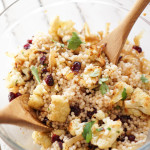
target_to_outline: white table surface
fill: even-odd
[[[0,13],[11,4],[16,0],[0,0]],[[0,141],[0,150],[13,150],[7,146],[2,140],[1,138]],[[147,17],[149,17],[150,19],[150,6],[149,9],[148,8],[145,12],[147,13]],[[135,2],[135,0],[130,0],[131,2],[131,4]],[[37,1],[38,1],[39,0],[37,0]],[[115,1],[116,0],[114,0],[114,1]]]

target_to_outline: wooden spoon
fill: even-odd
[[[47,132],[51,131],[51,128],[48,127],[43,124],[38,120],[34,110],[28,106],[29,95],[23,95],[18,97],[9,103],[9,105],[4,108],[5,109],[0,110],[0,123],[9,124],[11,124],[28,128],[39,131],[43,132]]]
[[[125,18],[120,24],[117,28],[116,28],[100,42],[100,44],[105,43],[106,43],[106,48],[105,52],[109,59],[111,63],[117,64],[118,60],[119,57],[122,49],[131,30],[134,24],[142,12],[148,4],[150,1],[150,0],[137,0],[135,4],[131,10]]]

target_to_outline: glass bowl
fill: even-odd
[[[54,17],[58,15],[62,20],[66,20],[71,19],[76,23],[76,28],[80,30],[83,26],[84,22],[88,23],[91,30],[94,33],[101,30],[105,30],[105,26],[107,22],[111,23],[110,30],[113,30],[124,17],[132,6],[133,3],[129,0],[124,1],[116,0],[54,0],[17,0],[14,4],[7,8],[4,12],[0,14],[0,67],[1,71],[0,76],[1,102],[0,107],[1,108],[8,104],[8,100],[7,95],[8,95],[8,91],[5,85],[5,78],[8,72],[10,71],[13,60],[7,56],[6,57],[6,52],[15,53],[18,51],[18,46],[23,46],[26,42],[26,40],[31,38],[34,34],[40,31],[43,32],[48,32],[49,23]],[[31,136],[32,132],[33,131],[22,128],[10,125],[0,125],[0,137],[11,147],[16,150],[37,150],[41,148],[33,143]],[[142,31],[144,32],[143,37],[140,44],[143,49],[145,53],[146,58],[150,59],[149,43],[150,35],[150,17],[146,16],[141,16],[136,23],[132,31],[129,36],[129,40],[133,41],[134,36],[138,34]],[[150,139],[148,136],[147,142],[144,146],[139,149],[144,150],[150,150],[150,144],[148,143]],[[146,10],[150,8],[149,5]]]

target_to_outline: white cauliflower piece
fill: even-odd
[[[63,134],[65,134],[65,131],[63,130],[53,130],[52,133],[60,136]]]
[[[82,134],[85,123],[81,123],[81,120],[78,118],[75,119],[70,122],[68,130],[69,130],[70,134],[74,136],[77,135],[81,135]]]
[[[93,119],[93,117],[96,118],[98,120],[103,120],[106,116],[104,112],[100,110],[98,110],[97,113],[92,116]]]
[[[41,96],[37,95],[30,95],[28,103],[29,106],[35,109],[40,109],[40,106],[41,108],[44,104],[43,98]]]
[[[44,105],[43,96],[43,95],[47,93],[47,91],[45,89],[43,84],[42,83],[38,85],[37,86],[34,90],[33,93],[33,95],[30,95],[28,103],[29,106],[35,109],[39,109]]]
[[[136,88],[133,93],[131,97],[131,100],[125,101],[125,108],[131,109],[135,109],[140,111],[144,113],[145,114],[150,115],[150,97],[147,93],[143,92],[144,91],[139,88]]]
[[[21,74],[21,73],[15,70],[11,71],[8,75],[6,79],[7,83],[5,84],[7,84],[7,88],[13,88],[15,86],[20,86],[25,84],[25,83]]]
[[[50,106],[49,105],[50,110],[50,114],[48,116],[49,120],[61,122],[65,122],[67,118],[67,116],[68,116],[70,112],[70,108],[69,103],[67,99],[64,98],[66,97],[59,95],[52,95],[51,98],[52,100]]]
[[[97,125],[99,124],[94,124],[92,127],[92,138],[91,142],[92,144],[97,146],[101,149],[106,149],[112,146],[112,145],[121,134],[123,132],[123,128],[120,126],[122,125],[121,121],[117,120],[119,121],[115,121],[111,120],[108,116],[107,118],[103,119],[104,124],[100,127]],[[102,128],[105,130],[100,131],[100,132],[95,129],[99,129],[97,128]]]
[[[43,146],[45,148],[47,148],[51,146],[51,139],[47,133],[40,132],[36,131],[34,131],[32,135],[32,137],[35,143],[36,143]]]
[[[52,22],[49,30],[49,33],[52,37],[52,39],[58,41],[61,37],[63,41],[63,42],[67,42],[68,38],[70,39],[72,34],[72,32],[76,32],[75,28],[74,27],[74,22],[70,21],[72,20],[66,21],[61,21],[59,18],[59,16],[56,16]]]
[[[44,87],[43,84],[38,84],[40,85],[36,85],[38,86],[34,89],[33,94],[33,95],[37,95],[42,96],[47,93],[47,92]]]
[[[129,85],[124,82],[121,81],[119,82],[115,85],[114,92],[114,94],[112,98],[112,102],[113,104],[116,103],[122,99],[122,93],[124,89],[125,88],[126,88],[127,98],[131,98],[130,97],[133,91],[133,88]]]
[[[81,77],[79,81],[79,83],[80,85],[85,87],[86,88],[92,89],[96,87],[98,85],[96,85],[98,81],[98,80],[102,74],[102,68],[97,66],[93,66],[91,63],[90,65],[85,67],[84,71],[81,75],[80,77]],[[95,71],[95,74],[98,74],[92,77],[91,73],[92,75]]]
[[[134,109],[128,109],[126,110],[128,114],[132,115],[137,116],[137,117],[142,116],[142,112],[138,111],[140,110]]]

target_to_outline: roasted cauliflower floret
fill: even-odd
[[[145,114],[150,115],[150,97],[147,93],[143,92],[144,91],[139,88],[136,88],[133,93],[131,97],[131,100],[125,101],[125,107],[129,109],[135,109],[140,111],[144,113]]]
[[[49,105],[50,110],[50,114],[48,116],[49,120],[61,122],[65,122],[67,118],[67,116],[68,116],[70,112],[70,108],[69,103],[67,99],[64,98],[66,97],[59,95],[52,95],[51,98],[52,100],[50,106]]]
[[[93,66],[92,64],[88,66],[83,70],[85,71],[81,74],[80,78],[81,76],[79,83],[80,85],[86,88],[92,89],[96,87],[98,85],[96,85],[100,76],[101,76],[102,72],[102,68],[97,66]]]
[[[97,113],[92,116],[92,119],[101,120],[103,120],[106,116],[104,112],[100,110],[98,110]]]
[[[47,133],[40,132],[36,131],[34,131],[32,135],[32,137],[35,143],[36,143],[43,146],[45,148],[47,148],[51,146],[51,139]]]
[[[70,122],[68,130],[69,130],[70,134],[74,136],[77,135],[81,135],[82,134],[85,123],[81,123],[81,120],[78,118],[75,119]]]
[[[52,133],[60,136],[63,134],[65,134],[65,130],[53,130]]]
[[[20,86],[25,84],[25,83],[21,74],[21,73],[15,70],[14,70],[12,71],[8,74],[8,75],[6,79],[7,83],[7,87],[10,88],[12,88],[16,86]]]
[[[119,82],[115,85],[114,92],[114,94],[112,98],[112,102],[113,104],[116,103],[122,99],[122,93],[125,87],[127,95],[127,98],[131,98],[130,97],[133,91],[133,88],[129,85],[124,82],[121,81]]]
[[[43,96],[43,95],[47,93],[47,91],[45,89],[43,84],[42,83],[38,85],[37,86],[34,90],[32,95],[30,95],[28,103],[29,106],[35,109],[39,109],[44,105]]]
[[[59,38],[62,38],[63,42],[67,42],[67,40],[69,40],[72,34],[72,32],[76,31],[74,27],[74,22],[70,21],[72,20],[66,21],[62,21],[58,18],[60,17],[58,15],[57,18],[56,16],[51,24],[49,31],[49,33],[52,37],[52,39],[57,41],[61,39]]]
[[[122,125],[121,121],[117,120],[119,121],[115,121],[111,120],[108,116],[107,118],[103,119],[104,124],[100,127],[99,126],[99,125],[95,123],[92,127],[92,138],[91,142],[92,144],[97,146],[101,149],[105,149],[111,147],[112,145],[121,134],[123,132],[123,128],[120,126]],[[100,128],[103,128],[103,130],[102,131],[98,131],[96,130]]]

